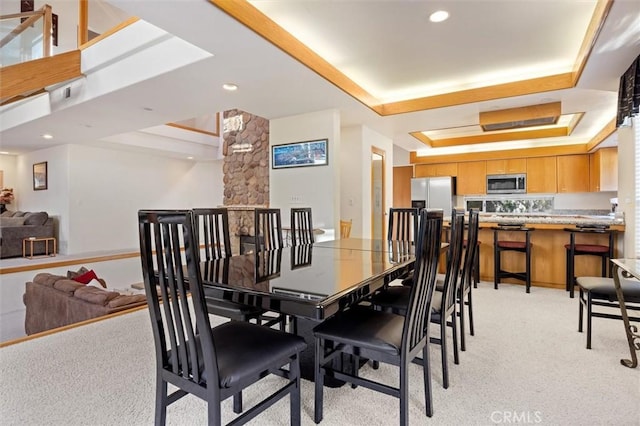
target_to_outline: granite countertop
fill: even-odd
[[[624,217],[615,217],[611,215],[580,215],[532,213],[527,214],[509,213],[480,213],[480,222],[502,223],[513,224],[521,223],[532,224],[560,224],[583,225],[591,224],[594,225],[624,225]]]

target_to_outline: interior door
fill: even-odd
[[[385,231],[386,220],[385,201],[385,151],[372,147],[371,164],[371,185],[372,191],[371,204],[371,216],[372,230],[371,234],[373,239],[382,240],[386,238]]]

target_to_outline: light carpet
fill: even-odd
[[[622,321],[594,319],[593,349],[585,350],[585,334],[577,332],[578,300],[569,298],[565,291],[534,287],[528,295],[522,286],[503,284],[497,291],[484,281],[474,292],[476,335],[467,339],[467,351],[461,353],[461,363],[455,366],[450,352],[450,389],[442,389],[439,346],[432,345],[434,417],[424,416],[424,395],[420,366],[411,366],[409,424],[458,425],[524,424],[563,425],[640,425],[640,368],[631,370],[621,365],[619,359],[629,356]],[[144,310],[36,339],[0,349],[0,424],[6,425],[152,425],[154,420],[155,358],[148,311]],[[397,399],[360,387],[325,388],[324,425],[392,425],[399,423]],[[192,396],[188,396],[169,407],[167,417],[168,425],[206,425],[206,404]],[[285,398],[252,421],[254,425],[289,425],[289,400]],[[302,424],[313,425],[313,382],[302,380]],[[381,365],[379,371],[364,367],[361,374],[396,384],[397,368]],[[245,391],[245,408],[267,391],[275,378],[265,380]],[[223,423],[233,419],[230,399],[223,404]]]

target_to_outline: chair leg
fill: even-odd
[[[222,426],[221,415],[221,410],[219,401],[208,401],[207,405],[208,421],[208,426]]]
[[[290,392],[290,408],[291,426],[300,426],[301,422],[301,394],[300,390],[301,386],[300,379],[300,360],[298,354],[295,359],[291,361],[290,366],[290,373],[295,379],[296,384],[294,389]]]
[[[240,391],[233,396],[233,412],[237,414],[238,414],[242,413],[242,392]]]
[[[461,294],[459,300],[459,307],[460,329],[460,347],[461,351],[466,351],[465,336],[465,291],[463,287],[461,287]]]
[[[470,335],[474,337],[474,328],[473,313],[472,292],[471,288],[470,287],[468,294],[468,309],[469,323]]]
[[[440,324],[440,335],[441,343],[440,341],[441,349],[442,366],[443,382],[443,388],[447,389],[449,387],[448,376],[448,365],[446,345],[446,317],[442,316],[443,319]]]
[[[405,363],[401,363],[399,370],[400,370],[399,398],[400,418],[400,425],[404,426],[408,425],[408,365]]]
[[[500,264],[500,252],[496,245],[494,249],[494,289],[498,290],[499,277],[501,265]]]
[[[352,373],[354,377],[358,377],[360,360],[360,356],[354,355],[352,357],[353,366]],[[351,383],[351,388],[353,389],[357,388],[357,384],[353,383]]]
[[[582,287],[579,287],[579,311],[578,332],[582,332],[583,330],[583,316],[584,306],[583,308],[584,300],[584,293]]]
[[[526,253],[525,252],[526,258],[526,293],[530,293],[531,283],[531,246],[528,240],[527,242]]]
[[[321,422],[323,418],[323,381],[324,377],[321,370],[321,363],[323,362],[324,354],[324,343],[322,339],[316,338],[315,341],[316,346],[314,380],[315,385],[314,408],[314,422],[317,424]]]
[[[423,375],[424,382],[425,404],[426,415],[431,418],[433,414],[432,387],[431,380],[430,358],[429,351],[429,344],[427,343],[423,349],[422,357]]]
[[[155,419],[155,425],[160,425],[164,426],[166,423],[166,410],[168,403],[167,387],[167,383],[159,377],[157,377],[156,396]]]
[[[591,349],[591,345],[592,325],[592,298],[591,293],[589,290],[587,293],[587,343],[586,347],[587,349]]]
[[[456,311],[454,306],[454,308],[451,316],[452,324],[452,340],[454,356],[454,362],[457,366],[459,363],[458,339],[457,333],[458,334],[457,320],[457,316]]]
[[[476,250],[474,258],[473,272],[474,282],[474,288],[477,288],[477,286],[480,280],[479,263],[479,247],[477,247]]]

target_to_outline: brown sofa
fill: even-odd
[[[23,252],[23,240],[30,237],[55,237],[55,232],[54,219],[48,216],[47,212],[37,212],[5,211],[0,216],[0,258],[5,258],[22,256]],[[33,255],[45,254],[45,242],[34,243]],[[52,246],[48,249],[52,252]]]
[[[82,284],[62,276],[58,276],[47,273],[40,273],[35,276],[32,282],[27,282],[23,299],[26,308],[25,325],[25,333],[29,335],[133,308],[147,303],[144,294],[130,295],[124,295],[120,293]]]

